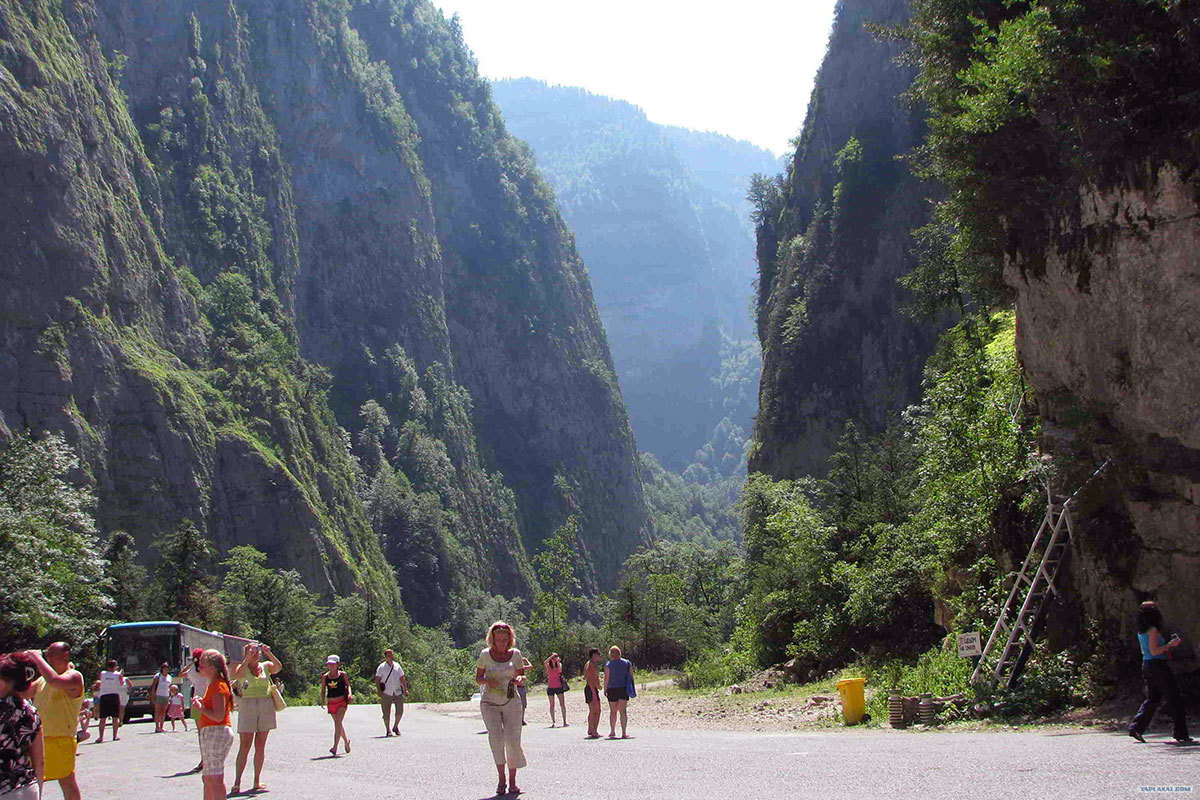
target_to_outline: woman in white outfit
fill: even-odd
[[[498,620],[490,626],[486,639],[488,647],[481,652],[477,662],[476,682],[481,688],[481,711],[488,733],[488,738],[498,775],[497,794],[521,793],[516,781],[517,770],[527,765],[521,744],[523,709],[516,688],[524,683],[526,670],[521,653],[515,647],[515,635],[511,626]],[[508,770],[507,787],[505,777],[506,766]]]

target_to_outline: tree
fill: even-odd
[[[153,602],[159,616],[209,629],[221,616],[218,597],[213,590],[216,575],[213,566],[215,548],[190,520],[185,520],[164,536],[159,551],[159,558],[156,568],[156,595]]]
[[[533,651],[549,653],[566,649],[563,637],[570,602],[581,589],[577,574],[579,541],[578,536],[578,518],[571,515],[544,544],[544,549],[531,560],[541,588],[536,591],[530,623]]]
[[[91,509],[95,501],[89,488],[72,485],[66,477],[80,466],[75,452],[61,435],[51,434],[39,439],[30,434],[19,434],[0,453],[0,650],[6,651],[29,646],[34,640],[53,637],[79,644],[91,640],[107,620],[111,607]]]
[[[320,625],[324,610],[318,605],[317,598],[303,584],[297,571],[271,569],[266,565],[267,555],[250,546],[233,547],[222,565],[226,570],[220,593],[223,609],[222,630],[262,641],[270,645],[283,664],[282,680],[288,683],[309,672],[319,661]]]
[[[550,634],[557,637],[565,621],[569,602],[581,588],[576,573],[578,558],[578,517],[570,516],[545,543],[545,549],[531,560],[542,588],[536,595],[534,613],[535,625],[548,626]]]
[[[147,570],[137,562],[138,554],[133,536],[123,531],[115,531],[109,538],[103,556],[104,572],[111,588],[112,605],[111,616],[118,621],[134,621],[142,619],[145,606],[145,590],[148,580]]]

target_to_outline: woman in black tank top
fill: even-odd
[[[353,702],[352,690],[347,674],[341,670],[339,657],[331,654],[326,663],[328,671],[321,676],[321,703],[326,706],[328,713],[333,717],[334,727],[334,737],[333,746],[330,750],[331,755],[336,757],[339,740],[344,742],[346,753],[351,752],[351,744],[343,726],[343,720],[349,703]]]

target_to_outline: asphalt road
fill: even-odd
[[[519,774],[525,798],[662,800],[680,798],[956,798],[1108,798],[1161,796],[1168,787],[1174,796],[1200,796],[1200,746],[1179,746],[1157,729],[1142,746],[1122,734],[1085,729],[994,732],[832,731],[780,734],[638,730],[635,700],[631,714],[633,739],[585,741],[583,725],[554,729],[532,724],[525,728],[524,745],[530,766]],[[495,775],[481,721],[469,713],[451,716],[410,707],[404,717],[401,737],[383,738],[378,706],[355,706],[346,718],[354,752],[334,759],[326,752],[332,741],[332,723],[320,708],[290,708],[280,716],[281,727],[270,737],[264,778],[275,800],[404,798],[470,800],[493,797]],[[151,722],[135,722],[124,728],[120,742],[86,742],[79,747],[78,771],[84,799],[158,800],[201,797],[200,777],[180,774],[199,760],[195,732],[154,734]],[[232,783],[234,754],[227,761],[227,782]],[[47,787],[45,798],[59,798],[57,787]]]

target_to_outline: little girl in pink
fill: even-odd
[[[182,721],[184,731],[188,731],[188,725],[186,717],[184,715],[184,699],[181,693],[178,685],[173,684],[170,689],[170,693],[167,705],[167,717],[171,722],[173,732],[176,728],[176,720]]]

